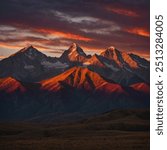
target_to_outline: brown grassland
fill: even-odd
[[[19,123],[0,123],[0,150],[62,150],[149,150],[150,133],[149,132],[149,110],[114,110],[114,111],[103,114],[99,116],[95,116],[90,118],[75,122],[67,123],[51,123],[47,124],[39,123],[27,123],[23,122]]]

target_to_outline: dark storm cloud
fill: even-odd
[[[16,27],[16,31],[21,30],[27,29],[31,31],[34,36],[38,36],[35,34],[40,34],[44,36],[48,36],[48,38],[50,33],[53,38],[43,39],[43,37],[37,37],[27,36],[19,41],[33,41],[40,42],[47,47],[47,43],[51,46],[62,45],[66,45],[74,41],[81,44],[81,46],[97,49],[102,49],[108,46],[113,45],[121,49],[128,50],[134,50],[142,51],[146,50],[148,54],[149,46],[149,0],[102,0],[63,0],[59,1],[51,0],[5,0],[1,2],[0,9],[0,25],[14,27]],[[7,30],[7,32],[2,34],[4,37],[10,35],[12,31]],[[11,35],[10,38],[6,38],[6,42],[13,39]],[[57,38],[53,37],[57,34],[57,35],[61,37]],[[13,34],[13,38],[18,39],[14,36]],[[5,39],[3,39],[4,44],[5,43]],[[0,41],[2,42],[2,38]]]

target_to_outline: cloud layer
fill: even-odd
[[[67,49],[72,42],[76,42],[89,52],[100,51],[112,45],[121,50],[130,52],[134,51],[141,55],[149,57],[149,0],[109,0],[92,0],[94,1],[86,0],[63,0],[59,1],[51,0],[6,0],[1,2],[0,9],[0,55],[5,55],[5,50],[8,49],[8,53],[6,55],[10,54],[9,49],[12,54],[14,50],[24,47],[28,44],[32,44],[41,50],[53,56],[60,53],[60,50]]]

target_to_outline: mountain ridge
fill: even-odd
[[[0,77],[6,77],[10,76],[22,81],[29,81],[31,82],[43,80],[54,76],[60,74],[65,71],[74,66],[84,66],[106,78],[107,78],[123,85],[129,85],[133,82],[131,78],[129,82],[129,74],[134,80],[138,80],[143,81],[149,83],[149,62],[141,57],[134,54],[129,54],[118,50],[114,47],[110,47],[105,50],[99,54],[95,54],[91,56],[86,54],[78,44],[74,43],[67,50],[63,52],[59,58],[51,57],[46,56],[46,55],[39,51],[31,45],[24,48],[12,55],[7,58],[0,61]],[[117,76],[119,73],[124,74],[121,78]]]
[[[149,62],[133,54],[127,54],[118,50],[113,47],[108,48],[99,55],[95,54],[92,56],[88,56],[79,45],[73,43],[62,55],[60,58],[49,57],[40,52],[32,46],[24,48],[4,60],[0,61],[0,120],[20,120],[18,121],[28,120],[40,116],[46,116],[49,114],[56,114],[58,113],[66,115],[73,113],[77,116],[80,114],[84,116],[88,116],[94,114],[100,114],[115,109],[142,108],[149,108]]]
[[[63,73],[55,77],[51,78],[47,80],[41,81],[42,89],[49,90],[49,87],[52,91],[53,90],[55,85],[56,85],[56,88],[61,89],[57,87],[59,86],[57,85],[61,82],[60,81],[70,85],[71,87],[84,88],[84,89],[89,91],[91,90],[95,90],[99,89],[103,87],[104,88],[108,86],[111,89],[116,89],[116,87],[120,91],[122,90],[120,86],[113,81],[109,80],[111,81],[109,82],[104,79],[98,74],[89,70],[88,68],[84,67],[74,67]]]

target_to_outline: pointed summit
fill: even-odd
[[[53,73],[54,75],[56,74],[63,71],[69,65],[61,63],[57,58],[55,58],[49,57],[39,51],[31,45],[20,50],[16,53],[1,61],[0,66],[0,70],[4,70],[3,71],[0,75],[0,77],[6,77],[11,76],[18,80],[29,82],[32,81],[37,81],[46,77],[48,77],[52,75]]]
[[[83,56],[86,57],[86,55],[83,50],[78,44],[74,43],[71,43],[73,44],[69,47],[68,51],[70,51],[69,55],[73,53],[75,53],[77,55],[78,54]]]
[[[31,45],[27,45],[29,46],[25,47],[18,52],[31,52],[29,53],[37,52],[41,52],[39,51]]]
[[[102,56],[113,61],[119,66],[121,66],[121,59],[120,61],[121,52],[116,49],[115,47],[111,46],[109,47],[104,51],[100,54]]]
[[[72,43],[68,50],[72,51],[77,49],[77,47],[79,47],[76,43]]]
[[[31,45],[29,45],[20,50],[22,51],[26,51],[32,49],[36,49]]]
[[[27,58],[33,59],[47,57],[47,56],[32,46],[33,45],[27,45],[29,46],[25,47],[9,57],[17,57],[21,58],[22,57],[29,57]]]
[[[112,55],[113,56],[118,54],[120,52],[113,46],[111,46],[109,47],[100,54],[104,54],[105,53],[107,55]]]
[[[72,44],[69,48],[68,50],[64,51],[64,52],[60,58],[63,62],[76,62],[80,63],[87,58],[87,56],[84,52],[82,48],[77,44],[76,43],[72,43]]]
[[[106,49],[110,50],[115,50],[117,49],[113,46],[111,46]]]
[[[129,54],[125,52],[122,52],[116,49],[116,48],[112,46],[108,48],[100,54],[102,56],[112,61],[118,65],[118,66],[122,68],[123,66],[124,68],[137,69],[138,67],[138,66],[137,62],[133,60]]]

